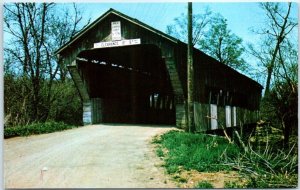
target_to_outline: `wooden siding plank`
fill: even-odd
[[[231,127],[232,126],[231,122],[232,124],[231,110],[231,106],[227,106],[229,105],[225,106],[225,110],[226,120],[226,127]]]
[[[211,128],[213,130],[218,129],[218,108],[216,104],[210,104],[210,112]]]

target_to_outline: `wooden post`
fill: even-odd
[[[193,132],[195,131],[194,122],[194,96],[193,87],[194,83],[193,64],[193,56],[192,31],[192,2],[188,2],[188,48],[187,69],[188,73],[187,73],[188,99],[187,101],[188,105],[188,112],[187,110],[188,118],[188,128],[189,132]]]
[[[179,128],[183,129],[188,130],[187,125],[187,114],[186,103],[184,95],[182,86],[179,78],[179,74],[178,73],[175,65],[176,65],[174,58],[174,55],[170,56],[172,57],[167,57],[166,56],[165,61],[170,78],[173,90],[174,90],[174,98],[173,105],[176,112],[176,126]]]

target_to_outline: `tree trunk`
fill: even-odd
[[[267,96],[269,94],[270,86],[271,78],[273,71],[273,67],[271,66],[267,68],[267,74],[266,87],[265,91],[264,96]]]
[[[274,51],[272,55],[272,60],[271,58],[270,64],[268,67],[268,74],[266,83],[266,87],[264,96],[266,96],[268,95],[270,90],[271,76],[273,72],[274,66],[275,68],[275,63],[276,57],[280,47],[280,45],[283,41],[288,32],[286,32],[288,20],[288,17],[290,13],[291,3],[289,3],[288,11],[284,19],[282,26],[280,26],[280,32],[278,36],[277,35],[276,44]],[[275,16],[274,18],[272,17],[275,23],[277,23],[275,19]]]

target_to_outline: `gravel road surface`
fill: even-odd
[[[132,188],[165,188],[176,187],[164,173],[164,169],[160,167],[161,161],[153,151],[153,145],[150,144],[151,138],[155,135],[175,128],[170,126],[120,125],[93,125],[49,134],[37,135],[26,137],[18,137],[4,140],[4,178],[5,188],[81,188],[85,187],[92,188],[123,187]]]

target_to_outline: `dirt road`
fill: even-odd
[[[172,127],[160,127],[120,125],[93,125],[65,131],[48,134],[38,135],[27,137],[20,137],[4,140],[4,178],[5,188],[76,188],[88,187],[91,188],[97,187],[102,188],[108,187],[149,188],[159,188],[176,187],[164,174],[163,168],[159,167],[161,162],[152,151],[150,141],[151,137],[162,132],[172,129]]]

